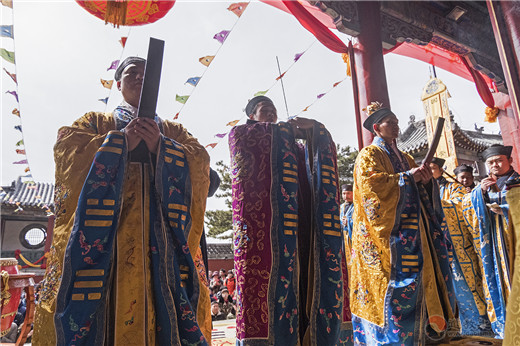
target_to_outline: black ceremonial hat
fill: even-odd
[[[122,73],[127,66],[131,64],[146,63],[146,59],[139,57],[134,56],[130,56],[125,59],[122,63],[120,63],[116,70],[115,75],[114,77],[116,81],[118,81],[122,78]]]
[[[342,190],[343,191],[353,191],[353,187],[352,184],[344,184],[341,186]]]
[[[269,98],[265,96],[257,96],[249,100],[249,101],[245,109],[246,115],[248,116],[252,114],[255,107],[258,103],[263,102],[269,102],[273,104],[272,100]]]
[[[434,157],[433,158],[431,162],[435,164],[440,168],[442,169],[444,165],[445,161],[445,159]]]
[[[454,174],[457,175],[463,172],[468,172],[472,174],[473,172],[473,167],[469,165],[465,164],[462,164],[460,165],[454,169]]]
[[[508,159],[511,155],[511,154],[513,147],[511,146],[506,146],[498,144],[494,144],[481,153],[483,159],[486,160],[490,157],[500,155],[504,155],[508,157]]]
[[[373,102],[364,109],[369,115],[363,123],[363,127],[372,132],[373,132],[373,125],[379,123],[386,117],[392,115],[396,116],[391,110],[387,108],[383,108],[381,103],[377,102]]]

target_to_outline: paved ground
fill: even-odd
[[[212,338],[212,346],[236,345],[235,339],[236,331],[236,321],[234,318],[233,320],[213,321]]]

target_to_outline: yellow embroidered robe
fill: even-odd
[[[109,337],[117,344],[126,345],[155,344],[155,323],[151,282],[148,237],[148,185],[142,183],[148,179],[148,170],[142,169],[140,163],[129,163],[123,187],[121,215],[117,232],[117,263],[114,274],[113,313],[114,334]],[[55,207],[56,218],[51,249],[35,315],[33,345],[55,345],[55,338],[54,316],[57,291],[59,287],[65,251],[74,222],[74,216],[78,198],[96,152],[104,141],[108,132],[117,129],[112,113],[89,112],[69,126],[63,127],[59,130],[54,152],[56,166]],[[191,254],[200,278],[200,295],[197,313],[198,324],[207,340],[211,341],[211,322],[209,292],[199,244],[202,233],[205,208],[209,184],[209,156],[204,148],[179,124],[163,120],[163,134],[182,145],[190,168],[190,177],[192,184],[192,193],[190,210],[192,222],[191,229],[187,240]]]

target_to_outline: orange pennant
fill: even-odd
[[[18,109],[16,107],[14,110],[13,108],[12,114],[16,115],[16,116],[20,117],[20,113]]]
[[[234,126],[241,120],[236,120],[232,121],[226,124],[226,126]]]
[[[108,89],[111,89],[113,84],[113,80],[108,80],[100,79],[103,86],[104,87]]]
[[[307,106],[302,112],[308,111],[308,108],[311,106]]]
[[[121,37],[121,39],[119,41],[123,48],[125,47],[127,39],[127,37]]]
[[[209,66],[212,61],[213,60],[215,56],[204,56],[206,57],[201,57],[199,60],[203,65],[208,66]]]
[[[180,112],[179,112],[174,116],[173,120],[177,120],[179,116]]]
[[[239,17],[241,16],[248,4],[247,2],[240,2],[238,3],[234,3],[230,5],[227,9],[232,12]]]
[[[213,148],[219,143],[213,143],[206,145],[205,148],[209,147]]]
[[[343,81],[340,81],[335,83],[334,82],[333,87],[335,87],[341,83]]]
[[[287,71],[283,73],[275,79],[277,80],[277,81],[281,79],[282,77],[283,79],[283,77]]]
[[[30,168],[28,167],[26,167],[24,171],[26,173],[30,171]]]

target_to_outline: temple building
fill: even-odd
[[[2,257],[10,257],[17,258],[22,270],[36,274],[35,281],[39,281],[43,276],[45,269],[39,266],[45,262],[42,258],[50,244],[47,240],[53,238],[47,234],[51,232],[54,219],[51,215],[54,207],[53,199],[54,185],[50,183],[39,183],[24,181],[21,176],[9,186],[2,186],[0,192],[1,243],[1,251]],[[21,257],[32,263],[37,263],[33,267],[28,265]]]
[[[451,97],[445,84],[439,78],[431,78],[426,84],[422,92],[421,98],[425,112],[425,119],[416,122],[414,115],[410,116],[408,126],[400,135],[397,141],[398,148],[413,156],[416,162],[420,163],[427,153],[438,119],[443,117],[445,121],[443,132],[435,155],[446,160],[445,169],[449,174],[453,174],[454,168],[463,163],[473,166],[475,176],[481,179],[487,175],[485,164],[479,154],[493,144],[504,144],[501,135],[484,133],[482,129],[475,126],[475,130],[462,130],[454,120],[453,115],[449,109],[448,100]]]

